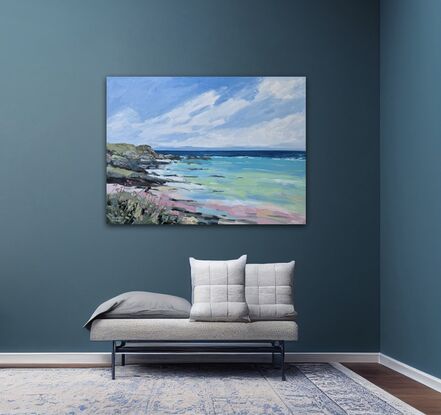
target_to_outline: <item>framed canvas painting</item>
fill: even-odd
[[[306,77],[107,77],[107,122],[106,135],[107,189],[106,217],[109,224],[154,225],[293,225],[306,223]]]

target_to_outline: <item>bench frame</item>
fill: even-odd
[[[286,381],[285,370],[285,343],[283,340],[277,341],[210,341],[162,341],[158,340],[154,341],[124,340],[112,340],[112,365],[111,367],[112,379],[115,379],[116,355],[121,355],[121,366],[125,366],[125,359],[126,355],[151,355],[169,353],[178,354],[182,353],[186,354],[199,353],[231,353],[236,354],[245,353],[250,354],[254,353],[259,354],[271,353],[273,367],[276,363],[276,356],[280,356],[281,375],[282,381]]]

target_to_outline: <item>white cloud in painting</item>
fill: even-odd
[[[174,148],[178,149],[183,147],[224,148],[240,147],[244,148],[305,149],[305,78],[260,78],[256,85],[251,84],[231,93],[227,87],[204,90],[194,96],[188,97],[178,104],[154,117],[141,117],[140,108],[124,107],[113,113],[107,120],[107,136],[109,142],[123,142],[137,144],[148,144],[155,148]],[[292,104],[292,111],[282,113],[277,108]],[[261,114],[270,119],[261,119],[257,116],[247,119],[246,114]],[[154,102],[146,101],[148,105],[154,105]],[[172,89],[163,93],[174,93]]]
[[[195,133],[199,131],[205,131],[219,126],[225,124],[228,118],[250,103],[242,99],[230,99],[220,104],[215,106],[215,102],[221,97],[212,90],[203,94],[175,109],[158,117],[145,120],[142,126],[143,132],[142,137],[149,138],[147,137],[179,133]]]
[[[201,147],[205,148],[236,147],[273,148],[289,148],[304,149],[304,140],[305,132],[304,113],[298,113],[287,116],[283,118],[279,118],[253,125],[253,126],[242,128],[215,130],[204,135],[192,136],[184,140],[180,140],[172,141],[167,144],[171,147]]]
[[[128,107],[108,118],[107,123],[107,132],[108,136],[113,137],[133,137],[137,133],[141,133],[141,124],[139,115],[136,111],[129,107]]]
[[[304,97],[305,91],[305,78],[301,77],[296,78],[274,77],[268,77],[263,79],[259,85],[258,92],[256,99],[260,100],[273,97],[277,99],[288,100]]]

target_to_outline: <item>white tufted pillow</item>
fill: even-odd
[[[220,261],[197,260],[190,257],[191,272],[193,295],[193,304],[190,313],[190,320],[197,321],[249,321],[248,308],[245,299],[245,276],[246,254],[236,260]]]
[[[245,285],[246,299],[249,310],[249,314],[251,321],[264,320],[292,320],[297,314],[294,308],[293,299],[293,277],[295,261],[287,263],[261,264],[246,264]]]

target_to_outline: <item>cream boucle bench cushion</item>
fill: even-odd
[[[190,319],[194,321],[249,321],[248,308],[245,298],[245,268],[247,256],[243,255],[240,259],[223,261],[198,260],[190,258],[192,284],[193,296],[193,304],[190,313]]]
[[[243,322],[194,322],[184,319],[97,319],[92,323],[90,339],[94,341],[132,340],[147,341],[151,340],[168,341],[258,341],[297,340],[297,324],[293,321],[273,321]]]
[[[246,300],[248,305],[250,318],[252,321],[263,320],[286,320],[293,319],[296,315],[293,302],[293,277],[295,261],[287,263],[261,264],[247,264],[245,274],[245,286]]]

